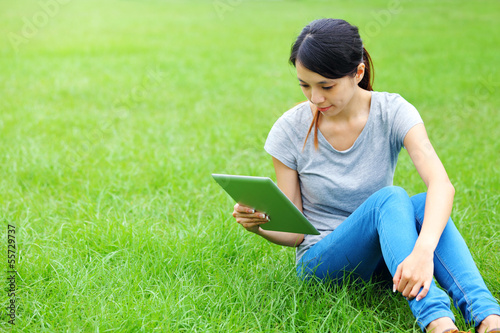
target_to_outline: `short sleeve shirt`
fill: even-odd
[[[269,134],[264,147],[267,152],[290,168],[298,172],[304,215],[316,228],[322,234],[318,235],[305,235],[304,241],[297,247],[296,261],[313,245],[334,230],[358,207],[372,194],[384,187],[392,185],[398,156],[407,133],[413,126],[423,122],[416,108],[398,94],[379,92],[372,92],[369,116],[363,130],[350,148],[343,151],[336,150],[318,130],[319,149],[315,151],[312,131],[304,147],[306,136],[313,117],[309,102],[302,103],[284,113],[273,126]]]

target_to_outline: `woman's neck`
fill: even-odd
[[[347,122],[348,123],[355,119],[359,118],[363,118],[367,117],[370,111],[371,99],[372,97],[371,92],[361,88],[362,87],[357,86],[356,90],[349,103],[347,104],[342,112],[336,115],[332,116],[324,116],[322,113],[320,116],[320,120],[324,122],[343,123]]]

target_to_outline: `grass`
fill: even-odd
[[[500,9],[498,1],[482,1],[480,5],[464,1],[400,1],[391,6],[383,1],[132,1],[68,1],[52,8],[52,15],[43,16],[45,1],[24,1],[0,2],[0,214],[6,231],[8,223],[16,226],[17,258],[17,325],[10,325],[4,311],[9,301],[6,291],[0,294],[2,308],[0,330],[26,332],[262,332],[418,332],[418,328],[404,300],[372,284],[359,287],[299,282],[295,277],[293,249],[278,247],[243,231],[230,217],[232,202],[209,177],[211,172],[274,176],[271,161],[262,148],[269,129],[280,114],[303,98],[287,60],[291,42],[305,24],[318,17],[340,17],[358,25],[376,66],[375,90],[398,92],[419,109],[435,146],[457,190],[453,215],[489,288],[500,299],[499,144],[500,71],[497,64],[500,38],[496,32]],[[413,194],[426,190],[406,153],[402,152],[394,182]],[[7,233],[2,233],[2,243],[7,247]],[[35,25],[31,32],[25,26],[27,21]]]

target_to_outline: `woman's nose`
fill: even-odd
[[[319,105],[325,101],[325,98],[321,92],[313,89],[311,93],[311,102],[316,105]]]

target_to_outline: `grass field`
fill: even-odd
[[[276,246],[244,231],[230,216],[233,204],[209,176],[213,172],[275,177],[271,159],[262,148],[269,129],[282,112],[304,99],[287,59],[291,43],[306,23],[320,17],[343,18],[358,26],[375,65],[375,90],[398,92],[419,109],[432,141],[457,191],[452,215],[495,298],[500,299],[500,132],[499,1],[262,1],[240,0],[189,1],[1,0],[0,7],[0,197],[2,264],[0,331],[45,332],[419,332],[413,317],[403,298],[372,284],[360,287],[300,283],[295,276],[293,249]],[[16,256],[16,325],[8,323],[9,289],[7,267],[8,225],[15,226]],[[412,195],[426,190],[404,150],[398,165],[395,181]],[[456,318],[465,330],[461,316]]]

